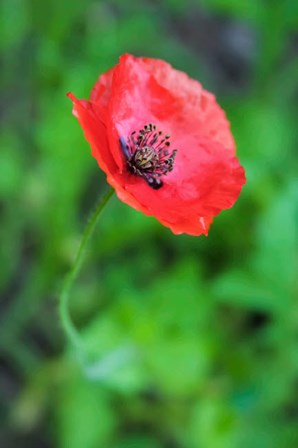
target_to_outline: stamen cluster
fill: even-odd
[[[169,152],[170,142],[170,134],[163,135],[163,131],[158,131],[155,125],[150,123],[137,133],[137,131],[133,131],[128,138],[127,143],[123,137],[120,138],[120,142],[121,148],[125,156],[127,163],[127,167],[130,172],[141,177],[154,189],[158,189],[162,187],[163,183],[160,178],[173,170],[177,150],[175,149]]]

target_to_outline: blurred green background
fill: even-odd
[[[298,125],[298,2],[294,0],[209,0],[73,1],[1,0],[0,37],[2,67],[0,179],[1,240],[0,251],[0,351],[0,447],[7,448],[292,448],[298,447],[298,334],[297,241],[298,201],[297,163]],[[71,312],[88,348],[90,360],[82,363],[78,353],[66,344],[56,308],[64,276],[71,266],[88,215],[99,195],[106,190],[105,176],[98,168],[65,94],[71,90],[80,98],[87,98],[98,75],[114,65],[123,52],[162,58],[200,81],[215,94],[227,112],[237,144],[239,158],[247,171],[247,183],[236,205],[216,218],[208,237],[175,236],[155,220],[132,210],[114,197],[105,210],[93,236],[83,268],[71,292]]]

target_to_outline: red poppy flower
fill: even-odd
[[[112,69],[100,76],[93,89],[89,101],[76,99],[72,93],[67,94],[74,103],[73,113],[78,119],[91,146],[93,155],[101,168],[107,175],[107,180],[115,189],[118,197],[124,202],[147,215],[155,216],[162,224],[170,228],[175,234],[186,233],[192,235],[207,234],[212,220],[221,210],[229,208],[235,203],[245,182],[245,174],[235,155],[235,146],[229,124],[223,111],[216,102],[214,95],[204,90],[199,82],[191,79],[184,73],[174,69],[164,61],[147,58],[139,58],[126,54],[121,57],[119,63]]]

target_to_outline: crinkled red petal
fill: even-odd
[[[95,157],[101,169],[106,172],[115,173],[117,168],[109,147],[109,143],[107,139],[107,135],[104,110],[98,114],[91,102],[83,100],[79,100],[71,93],[66,94],[73,101],[73,114],[77,117],[84,132],[86,140],[90,143],[93,157]]]
[[[107,122],[109,141],[113,154],[119,151],[119,136],[127,137],[132,131],[140,129],[147,123],[152,122],[161,130],[171,135],[172,147],[178,149],[173,172],[163,178],[164,186],[158,191],[151,189],[144,180],[127,172],[123,155],[121,159],[125,189],[129,196],[127,198],[121,194],[121,199],[131,205],[129,197],[133,196],[139,204],[138,210],[154,216],[177,233],[184,232],[194,234],[207,233],[208,227],[203,218],[217,215],[220,211],[233,205],[237,198],[245,181],[245,174],[237,159],[233,155],[233,146],[227,147],[223,145],[234,140],[227,138],[225,133],[210,135],[211,126],[206,130],[198,109],[198,96],[202,95],[202,87],[182,73],[178,75],[184,80],[177,83],[179,95],[173,91],[175,80],[170,86],[171,90],[160,84],[143,63],[131,56],[121,57],[120,64],[114,69],[110,103],[108,107]],[[228,133],[229,125],[222,113],[222,118]],[[217,104],[214,115],[220,116]],[[222,135],[226,136],[223,142],[219,142]],[[166,64],[167,70],[175,71]],[[189,79],[191,86],[186,83]],[[165,64],[161,62],[163,70]]]
[[[187,233],[193,235],[207,234],[213,217],[222,210],[231,207],[235,202],[245,181],[245,172],[234,155],[235,146],[225,114],[217,104],[213,95],[205,91],[197,81],[192,80],[185,74],[174,69],[168,64],[162,61],[124,55],[116,67],[100,77],[91,94],[91,102],[79,101],[70,95],[74,102],[74,112],[79,120],[92,149],[92,153],[101,167],[106,173],[108,182],[114,187],[119,198],[136,209],[155,217],[175,233]],[[163,177],[164,186],[160,189],[155,191],[140,177],[129,173],[119,143],[120,136],[127,138],[132,131],[137,131],[150,122],[156,124],[159,130],[171,134],[172,149],[178,149],[173,172]]]

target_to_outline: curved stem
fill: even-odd
[[[69,309],[70,289],[81,267],[86,246],[93,232],[99,216],[108,201],[112,195],[114,190],[111,187],[104,196],[100,200],[93,213],[92,213],[84,231],[75,259],[74,263],[66,278],[61,292],[59,304],[59,313],[63,329],[71,344],[84,355],[84,349],[82,339],[71,318]]]

